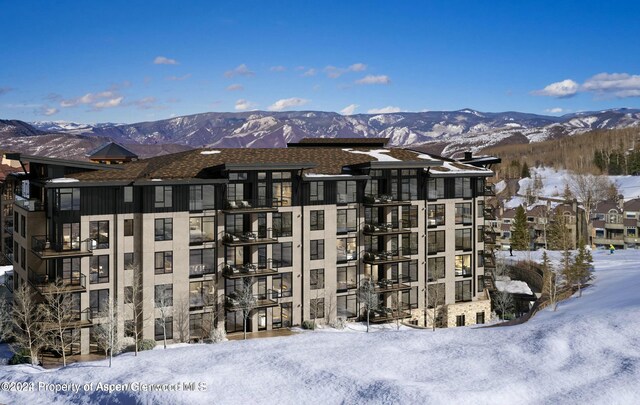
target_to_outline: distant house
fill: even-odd
[[[617,201],[606,201],[598,204],[592,216],[593,232],[593,243],[598,247],[607,247],[612,244],[616,249],[631,248],[636,249],[640,243],[638,233],[640,206],[640,199],[635,199],[625,202],[622,197]]]
[[[120,164],[138,160],[138,156],[123,146],[113,142],[109,142],[92,151],[87,154],[88,159],[96,163],[111,164]]]

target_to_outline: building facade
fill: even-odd
[[[12,154],[8,157],[29,165],[29,173],[8,176],[13,197],[13,240],[14,288],[25,282],[43,296],[52,293],[51,284],[61,279],[67,293],[75,295],[78,330],[74,333],[79,353],[97,350],[92,327],[102,319],[109,301],[117,304],[121,333],[129,336],[135,322],[142,331],[142,337],[161,340],[164,325],[170,341],[191,341],[206,338],[214,326],[224,327],[228,333],[243,331],[242,295],[249,287],[256,300],[246,323],[249,331],[273,330],[298,325],[307,319],[330,323],[339,317],[355,320],[364,315],[357,291],[364,280],[372,281],[382,304],[372,313],[371,322],[387,322],[397,319],[428,327],[434,321],[442,327],[483,323],[492,313],[487,287],[493,263],[491,248],[495,240],[484,229],[486,178],[491,176],[490,159],[455,161],[405,149],[384,148],[384,143],[342,140],[337,143],[296,143],[280,149],[202,149],[114,165],[87,163]],[[142,316],[135,316],[130,304],[133,294],[143,295]],[[429,314],[434,304],[437,308],[435,321]],[[170,317],[163,315],[165,306],[170,307]]]

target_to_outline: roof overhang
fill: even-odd
[[[7,153],[5,158],[12,160],[17,160],[24,164],[25,162],[32,163],[36,163],[45,165],[71,167],[94,170],[123,170],[123,167],[116,165],[111,165],[65,159],[53,158],[39,156],[20,154],[22,153]]]
[[[435,160],[431,161],[429,160],[407,161],[379,161],[375,160],[377,161],[372,161],[361,163],[345,166],[351,169],[402,169],[417,168],[415,169],[437,166],[442,166],[443,162]]]

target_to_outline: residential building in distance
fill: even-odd
[[[138,322],[144,338],[162,339],[159,304],[171,306],[171,317],[164,319],[170,341],[204,339],[213,327],[222,326],[229,334],[244,330],[240,295],[248,284],[257,300],[248,320],[248,331],[274,330],[300,324],[307,319],[330,322],[338,317],[357,319],[364,314],[356,291],[364,279],[373,281],[382,303],[371,316],[372,322],[388,322],[399,318],[417,325],[459,326],[482,323],[490,317],[491,305],[486,286],[491,285],[492,247],[496,237],[485,231],[485,196],[492,193],[485,180],[493,174],[489,166],[500,161],[495,158],[475,158],[468,154],[458,161],[401,148],[387,148],[385,139],[313,139],[277,149],[200,149],[118,164],[102,164],[11,154],[6,157],[29,165],[28,173],[12,174],[7,179],[12,194],[14,289],[25,282],[43,296],[52,293],[51,284],[60,279],[75,298],[77,352],[86,353],[97,350],[93,329],[110,299],[119,306],[121,333],[130,336],[133,324]],[[144,319],[135,319],[128,307],[136,270],[141,277]],[[427,308],[434,305],[440,309],[436,320],[430,319]]]
[[[640,199],[633,199],[625,202],[622,195],[617,201],[607,201],[598,203],[592,214],[593,242],[596,247],[603,248],[608,248],[611,244],[617,249],[637,249],[640,243],[640,237],[638,236],[640,215]]]

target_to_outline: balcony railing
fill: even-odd
[[[354,193],[337,193],[336,198],[336,200],[338,204],[351,203],[357,202],[357,193],[353,192]]]
[[[189,267],[189,276],[192,277],[200,277],[205,275],[214,274],[216,269],[217,268],[213,265],[207,264],[190,264]]]
[[[10,270],[5,272],[4,279],[4,284],[7,289],[11,292],[13,292],[14,282],[14,270]]]
[[[91,256],[93,248],[96,244],[95,240],[89,239],[82,241],[78,239],[60,243],[56,242],[52,242],[44,235],[32,236],[31,243],[31,248],[32,252],[42,259],[84,256]]]
[[[391,235],[398,234],[411,233],[411,229],[408,225],[402,221],[397,222],[387,223],[365,223],[363,230],[364,235]]]
[[[412,259],[408,257],[401,255],[396,251],[367,251],[363,256],[363,262],[369,264],[378,265],[383,264],[412,261]]]
[[[412,289],[410,285],[404,283],[403,281],[409,281],[408,277],[403,280],[380,279],[375,282],[374,286],[374,290],[379,293],[383,293],[400,291]]]
[[[86,276],[79,272],[74,272],[70,277],[64,278],[59,278],[55,280],[50,279],[48,275],[36,272],[32,268],[28,268],[28,281],[41,295],[49,294],[79,292],[86,291]]]
[[[284,203],[280,200],[269,200],[262,198],[257,199],[233,200],[225,200],[223,212],[230,213],[239,213],[262,212],[276,212],[278,206],[286,206],[290,205],[290,201]]]
[[[472,276],[473,273],[471,268],[467,266],[464,266],[460,268],[458,267],[454,269],[455,275],[457,277],[468,277]]]
[[[463,214],[461,215],[456,215],[455,218],[455,224],[458,225],[469,225],[473,224],[473,216],[470,214]]]
[[[277,270],[272,269],[272,261],[270,260],[266,263],[260,263],[256,264],[250,263],[246,263],[242,265],[226,264],[223,270],[223,275],[225,278],[232,279],[257,276],[264,276],[277,274]]]
[[[384,323],[394,321],[397,319],[405,319],[411,317],[411,313],[407,311],[401,310],[395,310],[391,308],[386,307],[375,310],[373,310],[370,315],[370,323]],[[366,313],[364,313],[364,317],[366,320]]]
[[[31,212],[42,211],[44,210],[44,206],[42,202],[40,200],[36,199],[16,199],[15,201],[15,205],[27,211]]]
[[[280,293],[270,289],[263,292],[265,293],[254,294],[255,300],[255,304],[254,308],[262,308],[278,306],[279,305],[276,299],[280,297]],[[227,295],[226,300],[227,306],[230,310],[234,311],[243,309],[241,303],[239,302],[237,293],[234,291]]]
[[[485,232],[483,236],[483,242],[486,244],[495,244],[496,242],[496,234],[491,232]]]
[[[265,230],[267,231],[257,233],[253,232],[233,233],[225,233],[222,238],[222,243],[228,246],[239,246],[261,244],[272,244],[277,242],[270,229]]]
[[[487,207],[485,207],[483,211],[484,219],[487,220],[496,220],[496,216],[494,212],[493,208]]]
[[[487,196],[495,196],[494,184],[485,184],[484,191],[484,195]]]
[[[62,323],[66,327],[80,327],[91,326],[92,322],[91,311],[89,307],[84,310],[74,310],[70,312],[70,316]],[[48,322],[43,324],[43,328],[46,330],[53,330],[58,328],[58,325],[54,323]]]
[[[364,196],[363,202],[365,206],[388,206],[407,205],[411,205],[411,200],[405,200],[407,201],[395,199],[393,196],[388,194],[376,195],[369,194]]]

